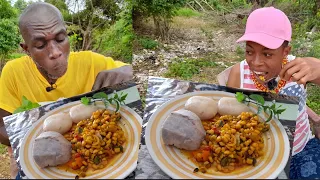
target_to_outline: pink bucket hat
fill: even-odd
[[[266,8],[261,8],[254,11],[250,14],[247,20],[245,34],[241,38],[237,40],[237,42],[250,41],[255,42],[264,46],[270,49],[277,49],[282,45],[284,41],[291,41],[292,30],[290,21],[286,15],[280,10],[273,7],[264,7]]]

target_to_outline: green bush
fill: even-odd
[[[94,45],[94,49],[103,54],[105,54],[114,58],[115,59],[121,60],[127,62],[131,62],[132,60],[132,44],[134,37],[134,35],[132,25],[131,8],[127,7],[125,11],[123,11],[120,15],[120,19],[115,22],[112,26],[96,32],[95,36],[96,42]]]
[[[202,15],[200,13],[189,8],[181,8],[177,10],[175,14],[177,16],[190,17],[194,17]]]
[[[186,80],[190,79],[195,74],[196,74],[200,73],[200,69],[204,67],[212,67],[216,66],[216,63],[214,62],[201,59],[187,59],[183,61],[175,61],[175,62],[170,64],[169,67],[168,71],[163,75],[166,77],[180,77]]]
[[[16,59],[26,55],[27,54],[17,53],[13,53],[9,54],[7,59],[10,59],[8,60],[12,59]]]
[[[312,84],[308,84],[307,88],[308,94],[307,104],[315,113],[320,114],[320,87],[317,85]]]
[[[244,49],[239,46],[237,46],[236,50],[236,54],[240,56],[244,56],[245,54],[245,53]]]
[[[17,26],[15,21],[10,19],[0,19],[0,33],[1,31],[0,40],[0,59],[5,59],[9,53],[17,49],[20,41],[20,36],[18,30],[18,26]]]
[[[159,43],[156,41],[152,39],[145,37],[141,37],[143,38],[139,38],[139,40],[138,40],[140,45],[145,49],[154,49],[158,47]]]

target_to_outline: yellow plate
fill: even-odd
[[[270,131],[264,134],[265,148],[265,154],[263,158],[258,159],[256,166],[251,166],[234,171],[236,172],[226,173],[212,171],[208,173],[200,173],[202,172],[193,173],[193,171],[197,166],[177,148],[170,146],[166,146],[163,142],[161,134],[161,128],[165,120],[170,113],[176,110],[183,108],[186,101],[191,97],[196,95],[210,97],[217,101],[223,97],[234,97],[235,94],[218,91],[202,91],[200,92],[193,92],[179,96],[159,107],[155,113],[151,116],[146,129],[146,144],[149,152],[152,158],[163,171],[171,177],[177,179],[205,178],[206,179],[210,178],[217,179],[233,179],[237,178],[242,179],[267,179],[276,178],[286,165],[288,161],[290,150],[289,140],[285,130],[280,122],[274,119],[270,121]],[[267,115],[264,114],[261,118],[266,119]],[[251,106],[251,108],[256,111],[257,107]]]
[[[120,121],[120,125],[124,131],[127,139],[127,141],[124,146],[124,152],[118,156],[116,156],[114,161],[110,165],[103,169],[98,171],[91,175],[84,178],[97,179],[101,178],[106,179],[119,179],[124,178],[134,171],[137,165],[139,145],[140,143],[142,119],[135,111],[130,108],[126,106],[121,106],[120,111],[122,118]],[[60,112],[64,112],[69,111],[70,108],[76,105],[80,104],[80,100],[75,102],[69,103],[51,111],[44,116],[35,123],[30,129],[25,136],[23,140],[22,145],[20,149],[20,163],[23,171],[29,179],[75,179],[76,174],[64,171],[56,167],[50,167],[42,169],[36,164],[33,158],[32,154],[32,150],[35,138],[43,131],[42,129],[44,120],[49,116]],[[113,111],[116,109],[109,105],[108,109]],[[104,107],[100,101],[97,105],[103,107]]]

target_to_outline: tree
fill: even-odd
[[[11,6],[9,1],[5,0],[0,0],[0,19],[9,19],[16,18],[17,16],[17,10],[12,7]]]
[[[0,61],[1,59],[0,65],[4,64],[2,63],[8,55],[9,53],[18,48],[18,45],[20,41],[20,38],[18,28],[16,24],[11,20],[7,19],[0,19],[0,30],[1,34],[0,39]],[[3,68],[1,67],[0,67],[1,70]]]
[[[163,40],[167,40],[168,38],[169,33],[168,32],[170,28],[170,23],[174,14],[175,10],[181,7],[185,4],[185,0],[136,0],[133,7],[133,14],[136,15],[143,15],[143,17],[152,17],[157,30],[156,35],[160,36]],[[132,17],[135,19],[138,17]]]
[[[27,7],[28,3],[23,0],[17,0],[14,5],[14,7],[18,10],[19,14]]]

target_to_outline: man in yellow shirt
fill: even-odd
[[[60,98],[66,98],[132,79],[132,69],[130,65],[123,63],[90,51],[70,53],[70,46],[64,21],[61,13],[57,8],[50,4],[46,3],[33,3],[27,7],[21,15],[19,21],[19,29],[25,42],[20,45],[24,49],[28,56],[23,57],[8,62],[3,69],[0,81],[0,143],[10,146],[3,122],[3,117],[9,115],[22,104],[22,95],[33,102],[37,102],[54,101]]]

